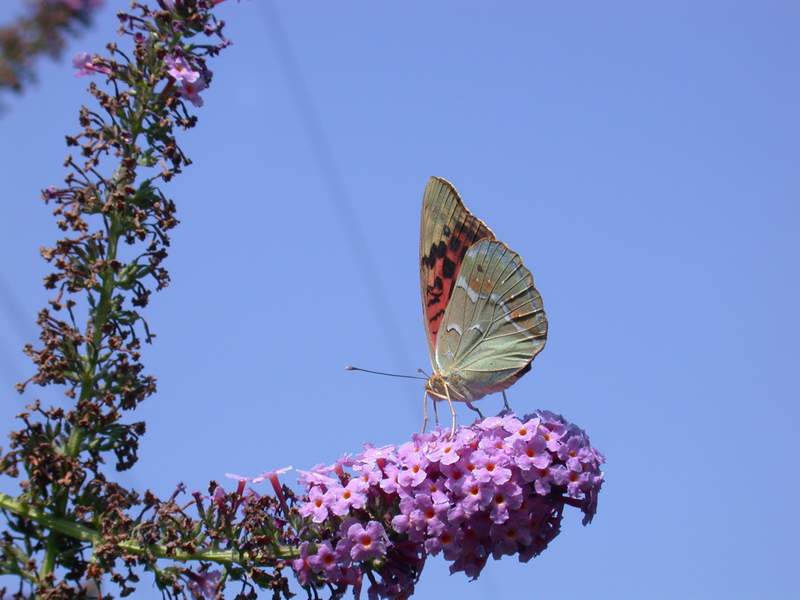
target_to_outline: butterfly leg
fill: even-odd
[[[432,397],[431,401],[432,401],[433,408],[435,421],[435,425],[438,427],[440,423],[439,419],[438,410],[438,400],[436,397]]]
[[[451,440],[455,435],[456,425],[456,412],[450,396],[449,387],[445,383],[445,390],[449,408],[451,413],[451,429],[450,436]]]
[[[505,390],[503,390],[502,393],[504,403],[504,407],[506,411],[511,412],[511,408],[508,402]]]
[[[428,399],[428,394],[427,389],[424,389],[423,394],[423,421],[421,429],[421,433],[425,433],[428,421],[428,407],[427,403]]]
[[[471,410],[477,413],[480,419],[483,420],[484,416],[481,411],[470,402],[466,402],[467,407]]]

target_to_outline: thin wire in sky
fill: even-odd
[[[329,198],[333,205],[337,216],[368,290],[377,323],[382,330],[388,348],[399,369],[408,368],[409,362],[408,355],[377,270],[357,215],[350,201],[342,175],[336,161],[319,116],[287,34],[280,20],[277,10],[270,0],[261,3],[266,12],[265,21],[270,33],[269,37],[290,92],[301,116],[316,161],[329,192]]]

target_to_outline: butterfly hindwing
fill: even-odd
[[[442,178],[430,177],[425,189],[421,220],[420,249],[420,280],[424,322],[432,361],[442,320],[451,297],[457,276],[468,248],[480,239],[494,239],[494,235],[486,225],[467,210],[452,184]]]
[[[540,294],[536,289],[530,271],[524,266],[520,257],[501,242],[485,238],[470,246],[464,257],[436,340],[434,360],[439,372],[452,383],[455,395],[470,401],[507,388],[522,374],[529,370],[531,361],[544,348],[547,332],[547,322]]]

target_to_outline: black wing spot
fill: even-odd
[[[450,238],[449,242],[449,246],[450,250],[454,253],[457,252],[461,244],[460,239],[456,236],[454,236]]]
[[[454,277],[455,273],[456,266],[454,262],[447,257],[444,257],[442,272],[445,278],[450,279]]]
[[[422,265],[432,269],[435,265],[438,258],[445,256],[446,252],[446,244],[442,241],[437,244],[432,244],[429,253],[421,258]]]
[[[479,263],[477,266],[477,271],[481,273],[485,270],[483,268]]]
[[[430,317],[429,317],[428,321],[432,323],[433,322],[443,316],[445,311],[444,310],[440,310],[435,313],[435,314]]]
[[[444,236],[448,236],[451,234],[451,230],[448,225],[444,225],[443,228],[443,232]]]
[[[437,276],[434,281],[433,288],[433,289],[440,290],[443,288],[443,283],[441,277]]]

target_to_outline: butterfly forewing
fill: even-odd
[[[501,242],[485,239],[471,245],[464,257],[447,305],[435,347],[434,363],[439,372],[453,383],[456,394],[467,400],[475,400],[487,394],[500,391],[510,386],[543,348],[546,340],[547,324],[541,297],[535,287],[531,273],[522,263],[520,257]]]
[[[494,235],[488,227],[467,210],[452,184],[442,178],[431,177],[427,183],[424,195],[421,222],[420,247],[420,278],[423,313],[431,360],[435,361],[434,357],[438,333],[454,288],[455,282],[468,249],[477,241],[483,239],[494,239]]]

